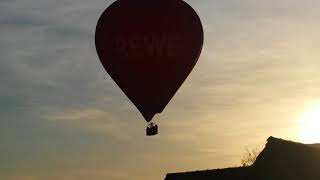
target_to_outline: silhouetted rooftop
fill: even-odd
[[[251,167],[243,167],[220,169],[211,170],[176,173],[171,173],[167,174],[165,180],[235,180],[251,180],[277,180],[281,179],[290,180],[320,180],[320,144],[305,144],[294,142],[272,137],[268,137],[267,143],[262,151],[258,156],[256,161]]]

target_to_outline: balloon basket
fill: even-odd
[[[158,128],[157,124],[156,124],[152,122],[148,124],[146,130],[146,135],[149,136],[153,136],[158,134]]]

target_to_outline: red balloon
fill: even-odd
[[[200,19],[196,13],[188,4],[181,0],[117,0],[107,8],[101,16],[97,24],[95,39],[97,53],[105,69],[115,82],[139,110],[142,114],[147,122],[151,121],[153,117],[156,113],[161,113],[192,70],[200,55],[203,43],[203,30]]]

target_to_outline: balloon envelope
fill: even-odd
[[[151,121],[154,115],[163,111],[165,107],[190,73],[197,61],[201,52],[203,41],[203,29],[199,18],[195,11],[186,3],[181,0],[117,0],[107,8],[101,16],[97,24],[95,39],[97,53],[105,69],[115,82],[139,110],[142,114],[147,122]]]

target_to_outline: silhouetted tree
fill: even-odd
[[[242,166],[247,167],[245,166],[250,166],[255,162],[257,157],[260,153],[262,150],[262,148],[258,146],[256,146],[252,148],[246,148],[245,153],[242,158],[241,161]]]

